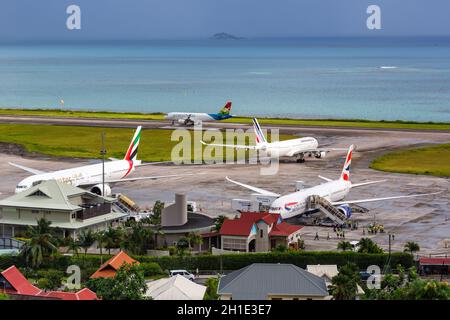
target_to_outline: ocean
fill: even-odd
[[[68,109],[150,112],[188,111],[213,113],[218,111],[230,99],[233,103],[232,115],[307,118],[337,118],[450,122],[450,38],[344,38],[338,39],[316,38],[293,39],[192,40],[69,43],[32,43],[0,44],[0,107],[25,108],[59,108],[61,98]]]

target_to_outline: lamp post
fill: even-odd
[[[100,152],[100,153],[102,156],[102,196],[105,196],[105,157],[106,153],[105,144],[105,134],[103,131],[101,136],[102,138],[102,148]]]

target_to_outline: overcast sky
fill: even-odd
[[[341,36],[369,36],[373,35],[396,36],[400,35],[411,36],[437,36],[450,35],[450,0],[249,0],[65,0],[1,0],[0,19],[0,40],[46,39],[51,40],[93,39],[159,39],[206,38],[217,32],[224,32],[247,37]],[[71,3],[81,6],[82,30],[70,31],[66,29],[66,9]],[[371,3],[381,6],[382,20],[382,30],[370,30],[366,29],[367,8]]]

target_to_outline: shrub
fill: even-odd
[[[154,262],[143,262],[145,263],[141,263],[140,266],[141,267],[143,271],[145,276],[151,276],[163,274],[163,271],[159,264]]]
[[[285,252],[257,253],[225,255],[206,255],[186,256],[182,257],[176,256],[152,257],[148,256],[134,256],[135,259],[141,262],[155,262],[159,264],[163,270],[179,269],[198,270],[220,270],[222,265],[222,270],[234,270],[239,269],[254,263],[284,263],[293,264],[305,269],[307,264],[336,264],[340,266],[350,263],[356,264],[360,270],[365,269],[370,265],[377,265],[383,268],[388,259],[388,254],[383,253],[377,254],[359,253],[350,251],[340,252],[289,251]],[[403,253],[392,253],[391,258],[391,264],[395,265],[399,264],[407,268],[413,265],[413,260],[411,255]]]

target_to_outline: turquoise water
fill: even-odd
[[[217,112],[228,99],[233,101],[233,115],[306,117],[311,118],[359,118],[381,120],[450,121],[450,38],[414,39],[391,38],[386,40],[370,39],[302,39],[222,41],[212,40],[58,44],[0,44],[0,107],[58,108],[60,99],[64,99],[66,108],[75,109],[150,112],[188,111]]]

